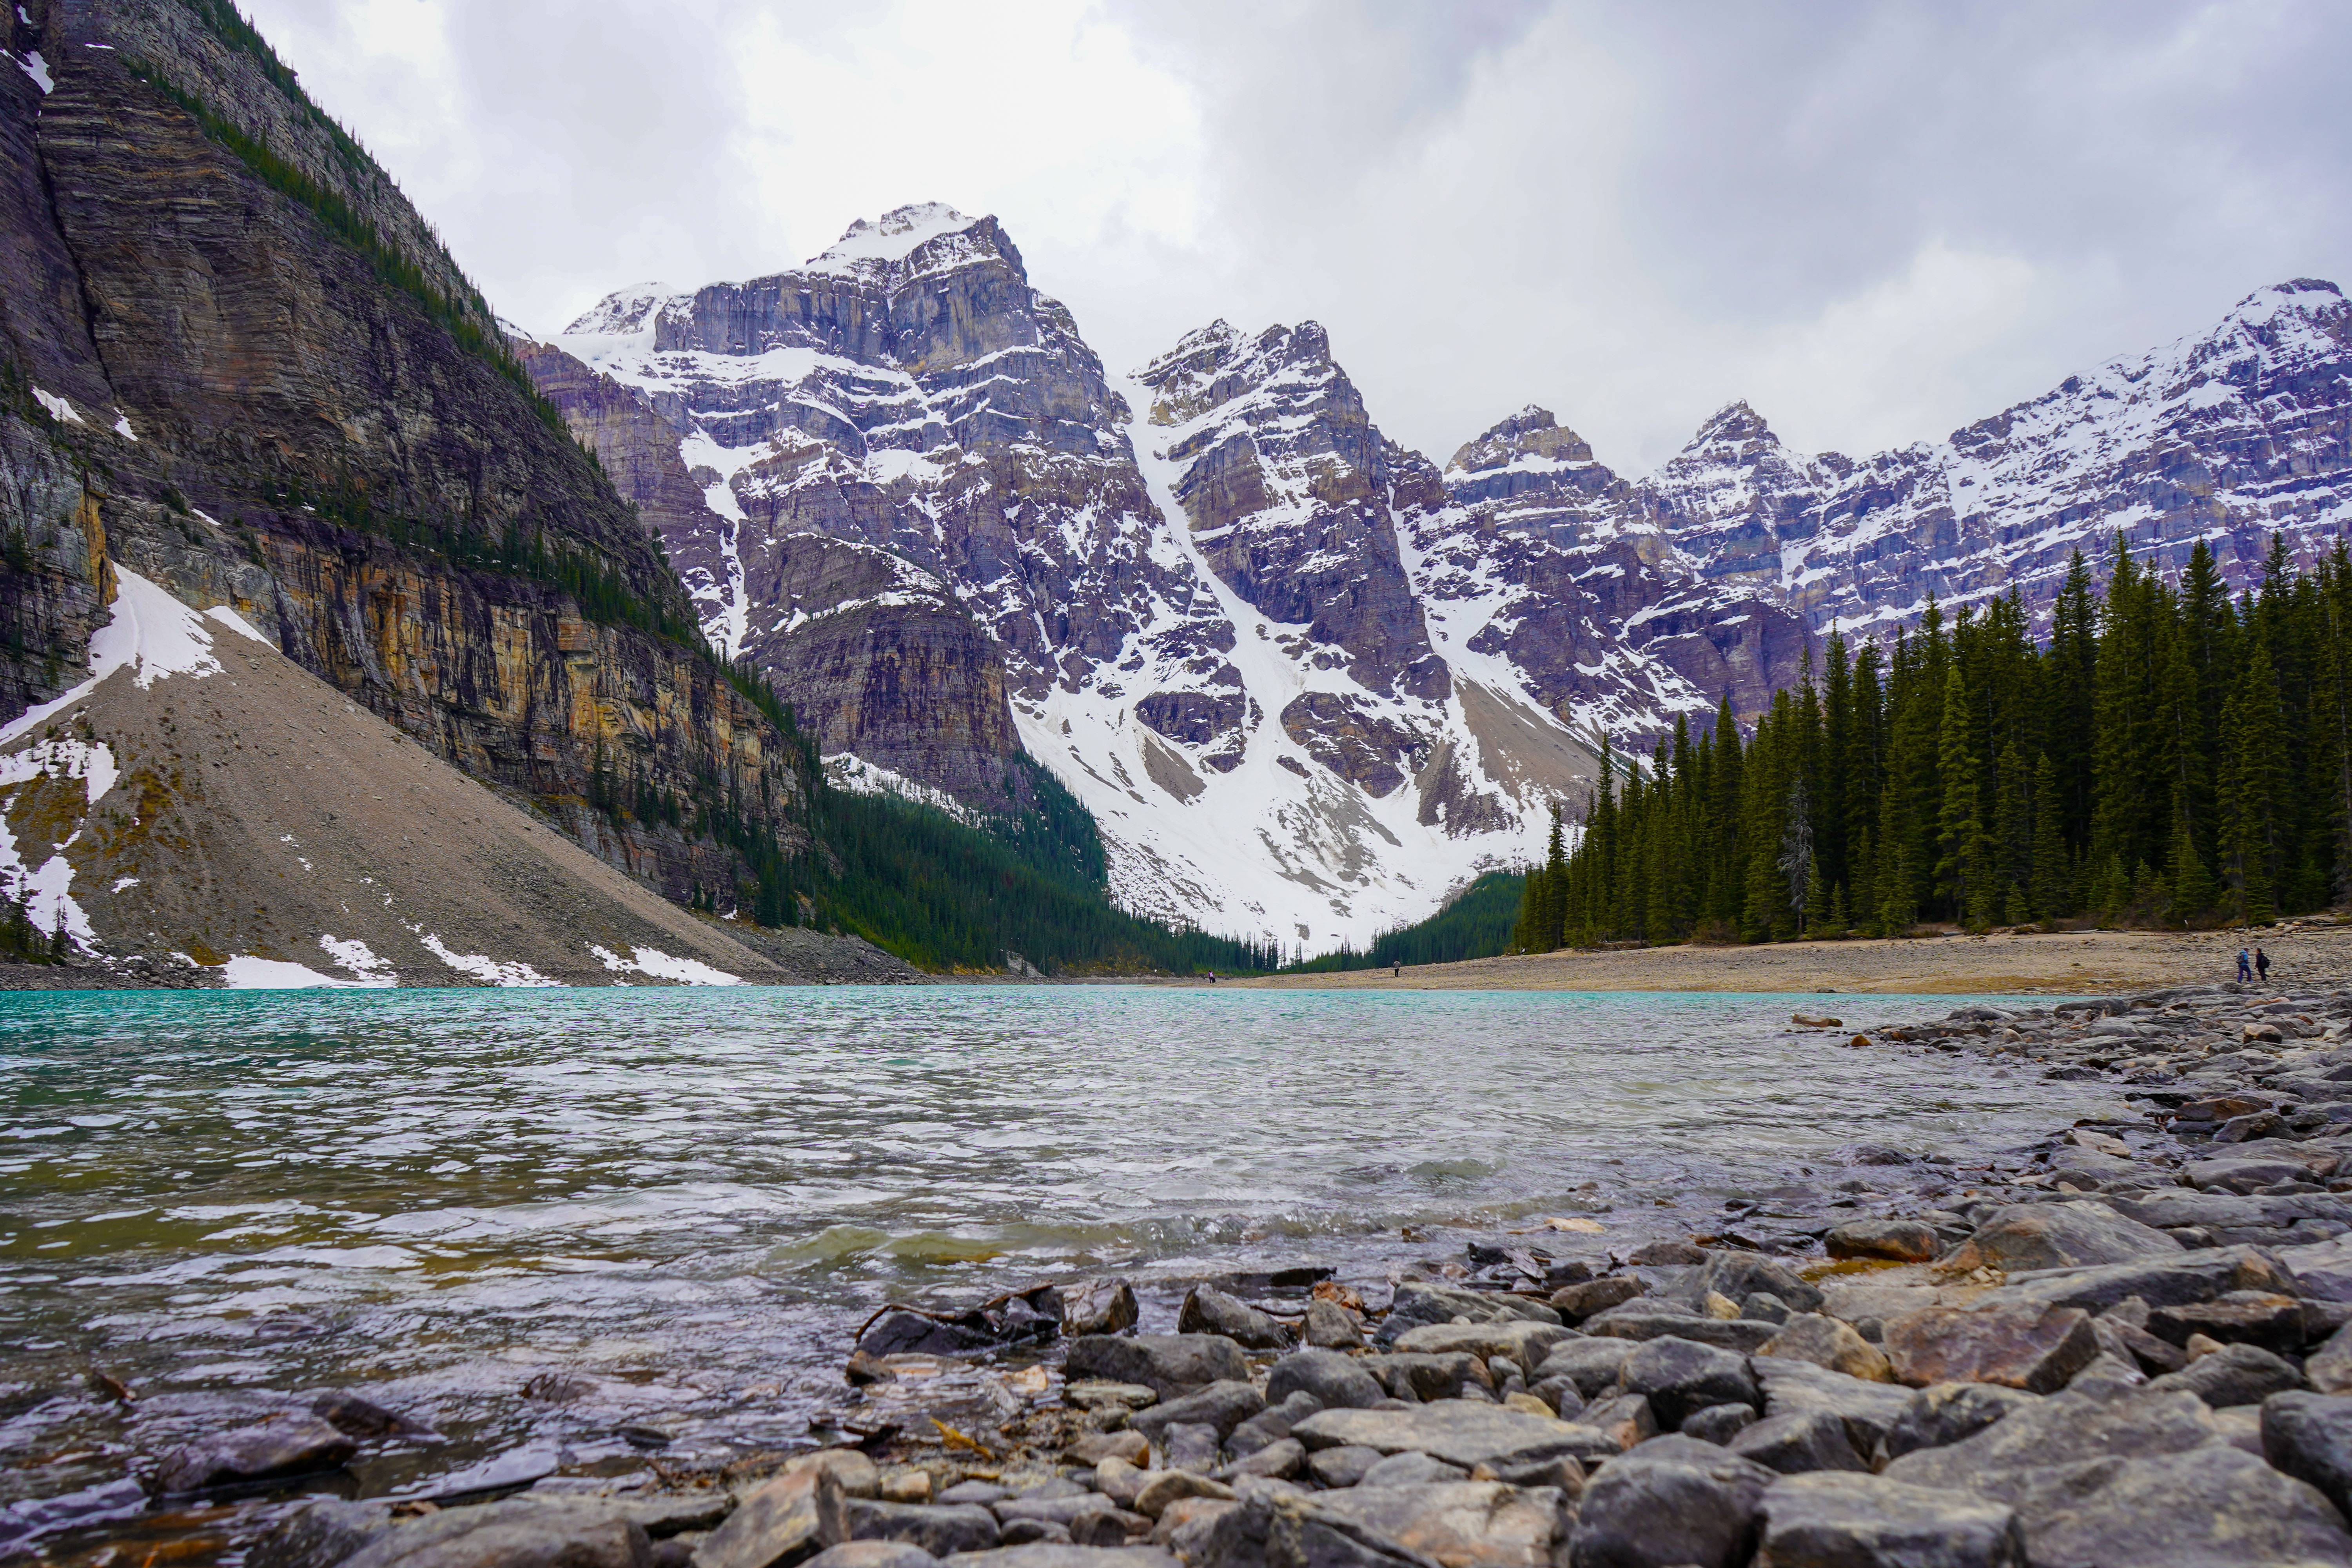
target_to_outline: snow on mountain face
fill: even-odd
[[[1031,798],[1015,760],[1024,750],[1088,804],[1111,849],[1113,893],[1136,911],[1318,949],[1425,914],[1475,870],[1518,861],[1539,843],[1551,801],[1590,780],[1591,758],[1499,662],[1458,683],[1433,647],[1404,560],[1398,522],[1445,510],[1444,488],[1427,461],[1384,440],[1312,323],[1244,338],[1219,322],[1129,378],[1112,383],[1061,305],[1030,287],[1018,252],[995,222],[931,205],[887,214],[795,271],[683,293],[643,285],[611,296],[551,342],[520,344],[532,374],[663,537],[715,640],[765,668],[852,783],[879,779],[994,810]]]
[[[2121,529],[2135,558],[2177,572],[2200,539],[2209,542],[2233,586],[2257,578],[2273,530],[2303,558],[2352,521],[2352,310],[2334,283],[2304,279],[2253,293],[2209,332],[2109,363],[1948,437],[1853,462],[1833,452],[1815,458],[1787,453],[1743,405],[1727,411],[1643,489],[1676,542],[1711,580],[1740,580],[1770,591],[1818,629],[1878,632],[1917,616],[1927,595],[1973,602],[2017,589],[2036,608],[2053,599],[2073,549],[2100,559]]]

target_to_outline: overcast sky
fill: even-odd
[[[781,270],[824,248],[855,219],[921,199],[998,216],[1024,252],[1033,284],[1065,300],[1113,372],[1133,368],[1195,324],[1321,321],[1383,429],[1437,458],[1528,401],[1543,404],[1629,473],[1669,458],[1713,408],[1744,396],[1795,447],[1860,453],[1945,434],[2105,359],[2203,330],[2252,289],[2301,275],[2352,283],[2352,8],[2330,0],[1885,5],[1260,0],[242,0],[319,102],[347,123],[395,175],[504,315],[553,331],[612,289],[652,279],[687,286]]]

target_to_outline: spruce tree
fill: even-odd
[[[2055,765],[2046,750],[2037,759],[2033,788],[2034,812],[2030,900],[2032,917],[2048,922],[2072,911],[2074,902],[2069,852],[2064,835],[2064,805]]]

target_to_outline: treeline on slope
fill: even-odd
[[[1832,636],[1820,679],[1779,692],[1744,746],[1727,704],[1709,736],[1694,741],[1683,721],[1645,766],[1605,763],[1573,852],[1556,821],[1549,858],[1528,877],[1511,944],[1521,952],[1615,942],[1738,941],[1900,933],[1925,921],[1974,928],[2090,917],[2107,924],[2211,927],[2317,910],[2352,898],[2352,564],[2344,545],[2301,574],[2275,537],[2260,586],[2233,603],[2202,542],[2176,584],[2130,562],[2119,535],[2104,595],[2078,551],[2055,605],[2048,645],[2036,646],[2015,595],[1946,622],[1932,600],[1916,632],[1853,655]]]
[[[1393,966],[1451,963],[1503,953],[1513,940],[1526,880],[1525,873],[1496,871],[1484,874],[1437,913],[1420,921],[1378,933],[1367,950],[1359,952],[1344,942],[1338,952],[1291,964],[1283,972],[1300,973],[1330,973]]]

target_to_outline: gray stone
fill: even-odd
[[[1794,1311],[1820,1311],[1824,1300],[1822,1292],[1783,1264],[1759,1254],[1741,1251],[1708,1251],[1705,1261],[1654,1294],[1696,1306],[1710,1291],[1735,1302],[1759,1292],[1769,1292],[1787,1303]]]
[[[1401,1488],[1359,1488],[1330,1492],[1255,1495],[1219,1517],[1189,1558],[1194,1568],[1543,1568],[1558,1558],[1571,1519],[1561,1493],[1546,1489],[1522,1489],[1494,1483],[1464,1482],[1451,1485]]]
[[[1749,1367],[1765,1394],[1764,1415],[1776,1416],[1819,1411],[1834,1415],[1843,1421],[1855,1447],[1867,1456],[1911,1402],[1911,1391],[1893,1384],[1858,1378],[1807,1362],[1759,1355],[1750,1358]]]
[[[1420,1486],[1462,1481],[1469,1479],[1467,1469],[1415,1451],[1407,1451],[1385,1457],[1364,1473],[1358,1484],[1368,1487]]]
[[[1309,1472],[1326,1488],[1344,1488],[1358,1485],[1370,1468],[1387,1457],[1378,1448],[1356,1446],[1344,1446],[1324,1449],[1311,1454],[1308,1460]]]
[[[1400,1334],[1393,1342],[1396,1352],[1443,1354],[1462,1352],[1483,1360],[1503,1356],[1528,1371],[1540,1364],[1552,1347],[1575,1337],[1575,1331],[1559,1325],[1519,1320],[1486,1323],[1419,1325]]]
[[[999,1538],[999,1545],[1013,1546],[1040,1542],[1074,1543],[1070,1527],[1060,1522],[1036,1519],[1020,1519],[1002,1526]]]
[[[2305,1363],[2305,1376],[2313,1387],[2326,1394],[2352,1393],[2352,1323],[2335,1332],[2321,1347],[2308,1357]]]
[[[1961,1308],[1935,1307],[1909,1314],[1884,1325],[1883,1344],[1896,1380],[1917,1387],[1943,1382],[1986,1382],[2046,1394],[2063,1386],[2100,1352],[2087,1312],[2077,1307],[2050,1305],[2032,1300],[1994,1300],[1988,1296]]]
[[[2201,1357],[2180,1371],[2158,1377],[2147,1385],[2151,1389],[2177,1389],[2192,1393],[2210,1407],[2261,1404],[2273,1394],[2302,1389],[2305,1381],[2292,1364],[2276,1355],[2252,1345],[2238,1344]]]
[[[1305,1392],[1318,1400],[1324,1408],[1368,1408],[1387,1396],[1380,1383],[1359,1364],[1358,1359],[1332,1350],[1308,1348],[1297,1351],[1276,1363],[1266,1376],[1266,1399],[1278,1403],[1295,1393]]]
[[[1955,1270],[1990,1268],[2009,1273],[2048,1268],[2099,1266],[2180,1252],[2180,1243],[2162,1231],[2122,1215],[2104,1203],[2074,1201],[2002,1207],[1981,1218],[1972,1237],[1946,1257],[1942,1266]]]
[[[648,1568],[653,1548],[642,1526],[605,1511],[576,1509],[556,1502],[520,1498],[475,1506],[446,1509],[376,1535],[341,1568]]]
[[[1134,1415],[1128,1423],[1130,1429],[1157,1443],[1169,1426],[1179,1424],[1202,1424],[1213,1427],[1220,1442],[1242,1422],[1261,1414],[1265,1408],[1265,1398],[1245,1379],[1216,1381],[1197,1391],[1167,1401]]]
[[[1139,1309],[1130,1283],[1122,1277],[1089,1279],[1061,1288],[1063,1333],[1071,1337],[1122,1333],[1134,1328],[1139,1320]]]
[[[1585,1402],[1571,1378],[1563,1375],[1539,1379],[1530,1385],[1528,1392],[1546,1404],[1553,1412],[1563,1419],[1574,1420],[1584,1406]]]
[[[1328,1348],[1354,1349],[1361,1344],[1363,1336],[1362,1322],[1351,1312],[1333,1302],[1318,1299],[1309,1301],[1305,1321],[1303,1339],[1307,1345]]]
[[[1486,1391],[1487,1379],[1482,1361],[1466,1352],[1395,1352],[1354,1358],[1356,1368],[1377,1380],[1389,1397],[1418,1402],[1461,1398],[1470,1387]]]
[[[1921,1449],[1944,1447],[1964,1441],[2021,1407],[2037,1402],[2040,1396],[1995,1384],[1954,1383],[1931,1385],[1907,1394],[1904,1407],[1886,1428],[1878,1447],[1889,1461]]]
[[[1217,1468],[1221,1446],[1215,1428],[1208,1424],[1179,1422],[1166,1426],[1162,1437],[1163,1457],[1169,1468],[1205,1474]]]
[[[1583,1281],[1560,1288],[1549,1298],[1549,1304],[1569,1322],[1580,1322],[1595,1314],[1621,1305],[1643,1294],[1648,1287],[1640,1278],[1627,1274]]]
[[[1745,1403],[1727,1403],[1700,1409],[1686,1416],[1678,1428],[1681,1435],[1717,1445],[1727,1444],[1740,1432],[1759,1419],[1758,1411]]]
[[[1132,1546],[1116,1549],[1040,1543],[959,1554],[944,1561],[954,1568],[1182,1568],[1170,1552],[1152,1546]]]
[[[2165,1258],[2085,1268],[2028,1272],[2011,1277],[2006,1286],[1984,1293],[1978,1302],[2028,1301],[2101,1311],[2136,1296],[2146,1301],[2151,1308],[2209,1301],[2231,1291],[2245,1290],[2294,1294],[2295,1282],[2274,1254],[2255,1246],[2238,1246],[2183,1252]]]
[[[1272,1318],[1232,1296],[1205,1284],[1197,1286],[1188,1293],[1179,1312],[1179,1333],[1221,1335],[1247,1349],[1283,1349],[1292,1342],[1288,1330]]]
[[[2200,1334],[2220,1342],[2254,1344],[2277,1352],[2293,1353],[2302,1350],[2308,1325],[2304,1303],[2294,1295],[2236,1290],[2210,1301],[2157,1308],[2149,1314],[2148,1331],[2176,1345],[2185,1347],[2192,1336]]]
[[[942,1503],[990,1505],[1005,1500],[1010,1494],[1007,1489],[990,1482],[968,1479],[949,1487],[938,1494],[935,1500]],[[1099,1465],[1101,1459],[1091,1461]],[[1103,1458],[1114,1457],[1106,1453]]]
[[[1778,1331],[1778,1325],[1768,1322],[1621,1310],[1587,1321],[1586,1326],[1593,1335],[1643,1342],[1669,1335],[1744,1353],[1752,1353],[1769,1342]]]
[[[362,1550],[373,1537],[395,1527],[381,1501],[362,1502],[324,1497],[303,1505],[273,1528],[247,1555],[247,1568],[333,1568]]]
[[[1646,1396],[1662,1429],[1675,1430],[1685,1416],[1706,1406],[1734,1401],[1760,1407],[1764,1400],[1744,1356],[1684,1339],[1669,1337],[1644,1342],[1626,1361],[1619,1375],[1622,1389]]]
[[[1804,1362],[1858,1379],[1883,1383],[1892,1381],[1891,1366],[1885,1353],[1849,1324],[1823,1313],[1807,1313],[1791,1316],[1780,1325],[1780,1331],[1757,1352],[1759,1356]]]
[[[1194,1497],[1231,1501],[1234,1495],[1231,1489],[1202,1475],[1180,1469],[1152,1472],[1134,1500],[1134,1512],[1157,1520],[1171,1503]]]
[[[833,1465],[809,1462],[789,1469],[749,1493],[730,1518],[696,1547],[696,1568],[773,1568],[796,1563],[828,1545],[847,1538],[839,1526],[845,1496],[841,1478]]]
[[[2113,1458],[2144,1458],[2180,1453],[2213,1443],[2221,1436],[2210,1409],[2191,1393],[2149,1387],[2108,1399],[2069,1391],[2018,1406],[1992,1425],[1955,1444],[1916,1450],[1892,1461],[1885,1474],[1913,1484],[1969,1489],[1983,1475]]]
[[[1089,1433],[1070,1445],[1068,1453],[1075,1461],[1091,1467],[1106,1458],[1118,1457],[1139,1466],[1148,1461],[1149,1441],[1140,1432],[1122,1430],[1108,1432]],[[1006,1495],[1003,1489],[984,1482],[966,1481],[956,1486],[988,1488],[994,1495],[987,1497],[951,1497],[942,1493],[940,1500],[992,1502]]]
[[[1816,1411],[1768,1417],[1738,1432],[1726,1446],[1730,1451],[1782,1474],[1791,1475],[1823,1470],[1865,1470],[1869,1468],[1857,1451],[1843,1421],[1831,1413]]]
[[[337,1468],[357,1452],[357,1442],[327,1422],[309,1415],[289,1413],[257,1424],[209,1436],[166,1454],[158,1469],[154,1484],[164,1494],[187,1493],[231,1484],[314,1473]]]
[[[2277,1248],[2276,1255],[2291,1271],[2304,1296],[2336,1302],[2352,1302],[2352,1233],[2328,1241]]]
[[[2343,1566],[2352,1563],[2352,1538],[2335,1509],[2315,1488],[2273,1470],[2260,1459],[2223,1442],[2189,1451],[2138,1458],[2120,1457],[2032,1467],[1979,1478],[1971,1489],[2013,1507],[2032,1563],[2125,1565],[2128,1568],[2226,1568],[2259,1564]]]
[[[1263,1447],[1238,1459],[1229,1468],[1230,1476],[1251,1476],[1286,1479],[1294,1478],[1306,1468],[1307,1456],[1304,1447],[1297,1438],[1285,1437]]]
[[[1386,1455],[1415,1450],[1470,1470],[1484,1462],[1503,1465],[1528,1462],[1562,1453],[1582,1457],[1591,1451],[1591,1434],[1576,1426],[1518,1411],[1457,1401],[1396,1410],[1330,1410],[1309,1417],[1292,1431],[1311,1453],[1332,1447],[1372,1447]]]
[[[1679,1436],[1665,1436],[1608,1463],[1585,1489],[1571,1554],[1573,1568],[1734,1568],[1748,1562],[1760,1500],[1776,1473],[1712,1445]]]
[[[1932,1259],[1943,1247],[1933,1227],[1915,1220],[1869,1218],[1849,1221],[1832,1227],[1823,1241],[1831,1257],[1838,1258],[1883,1258],[1906,1262],[1923,1262]]]
[[[1787,1476],[1767,1488],[1759,1502],[1760,1538],[1755,1568],[2025,1568],[2027,1559],[2014,1511],[2005,1505],[1865,1475],[1828,1472]]]
[[[1221,1381],[1247,1380],[1250,1369],[1240,1346],[1228,1337],[1200,1334],[1082,1336],[1070,1341],[1066,1360],[1066,1375],[1072,1379],[1090,1378],[1149,1387],[1164,1399]]]
[[[1635,1394],[1616,1394],[1595,1401],[1580,1415],[1577,1424],[1602,1434],[1620,1450],[1631,1448],[1658,1435],[1663,1427],[1647,1397]]]
[[[1608,1337],[1591,1337],[1567,1342],[1554,1347],[1533,1374],[1538,1381],[1559,1377],[1569,1377],[1582,1398],[1589,1400],[1604,1391],[1617,1386],[1624,1364],[1635,1346],[1627,1341]]]
[[[827,1544],[837,1544],[842,1541],[887,1541],[913,1544],[937,1557],[991,1550],[999,1544],[999,1524],[991,1510],[974,1505],[939,1505],[896,1503],[863,1499],[845,1499],[839,1537]],[[999,1508],[1017,1506],[1007,1502]]]
[[[1740,1317],[1745,1320],[1785,1325],[1794,1314],[1786,1303],[1775,1295],[1766,1292],[1759,1292],[1750,1295],[1740,1303]]]
[[[871,1540],[847,1542],[827,1548],[808,1561],[807,1568],[933,1568],[937,1559],[919,1546],[905,1542]]]
[[[2352,1514],[2352,1398],[2301,1392],[2283,1392],[2266,1398],[2261,1405],[2260,1432],[2263,1457],[2277,1470],[2317,1488],[2340,1510]]]
[[[1082,1514],[1115,1507],[1114,1500],[1103,1494],[1075,1487],[1071,1492],[1056,1496],[1039,1496],[1045,1489],[987,1505],[1000,1524],[1009,1524],[1017,1520],[1040,1521],[1067,1525]]]
[[[1375,1335],[1376,1342],[1385,1344],[1416,1326],[1426,1323],[1447,1323],[1459,1317],[1476,1322],[1518,1320],[1558,1324],[1560,1315],[1544,1304],[1499,1292],[1478,1292],[1411,1281],[1397,1286],[1389,1314]]]
[[[2352,1196],[2333,1194],[2252,1196],[2167,1188],[2131,1197],[2118,1195],[2109,1200],[2118,1212],[2143,1224],[2167,1230],[2193,1226],[2214,1229],[2263,1228],[2284,1229],[2302,1219],[2352,1221]]]

